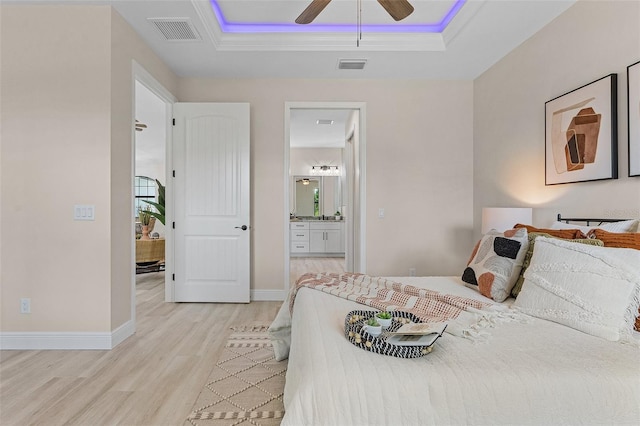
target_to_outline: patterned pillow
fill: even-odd
[[[592,246],[555,239],[541,237],[536,241],[533,256],[526,272],[524,285],[514,305],[527,314],[559,323],[587,333],[613,341],[631,339],[632,326],[635,322],[640,304],[640,251],[631,249]]]
[[[558,238],[567,239],[581,239],[586,238],[586,235],[582,233],[582,231],[578,229],[557,229],[537,228],[533,226],[524,224],[519,224],[519,223],[514,226],[514,229],[522,228],[526,228],[529,233],[533,232],[544,233],[551,235]]]
[[[524,273],[529,265],[534,251],[535,241],[536,238],[541,236],[551,238],[558,238],[546,233],[532,232],[528,234],[529,243],[527,251],[524,258],[522,268],[517,280],[511,292],[512,297],[517,297],[521,289],[524,282]],[[603,246],[604,245],[603,241],[596,239],[585,238],[583,239],[568,239],[567,241],[599,246]]]
[[[528,244],[527,228],[506,230],[503,234],[494,230],[486,234],[475,247],[467,267],[463,273],[462,278],[466,286],[478,290],[481,294],[498,302],[502,302],[507,298],[519,275]]]

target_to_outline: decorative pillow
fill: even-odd
[[[559,230],[562,229],[579,229],[585,234],[594,229],[602,229],[611,232],[621,233],[630,232],[637,232],[639,220],[634,219],[632,220],[614,222],[608,222],[593,226],[581,226],[557,221],[552,224],[551,228]]]
[[[594,238],[602,240],[605,247],[631,248],[632,249],[640,250],[640,233],[619,233],[609,232],[599,229],[593,229],[588,233],[589,238]]]
[[[525,228],[507,230],[503,233],[492,230],[483,236],[475,248],[467,267],[463,273],[462,278],[466,286],[478,290],[481,294],[498,302],[503,302],[508,296],[519,275],[528,244],[527,232]]]
[[[524,282],[524,274],[530,263],[534,250],[536,237],[559,238],[545,233],[532,232],[528,234],[529,244],[523,262],[522,268],[517,280],[511,292],[512,297],[517,297],[521,289]],[[594,239],[585,238],[583,239],[568,239],[568,241],[585,244],[600,246],[604,245],[603,241],[594,238]]]
[[[614,341],[631,338],[632,328],[638,313],[640,302],[640,251],[631,249],[599,247],[542,237],[538,237],[530,264],[525,274],[525,281],[521,291],[514,305],[527,314],[559,323],[595,336]]]
[[[581,239],[586,238],[586,235],[582,233],[579,229],[553,229],[537,228],[530,225],[520,224],[515,224],[514,229],[522,228],[526,228],[529,233],[534,232],[541,233],[545,233],[553,236],[558,238],[567,239]]]

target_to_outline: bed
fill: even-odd
[[[640,250],[617,247],[613,250],[554,238],[537,237],[517,300],[511,294],[498,303],[486,290],[484,295],[460,277],[386,277],[382,280],[480,302],[498,313],[494,321],[487,321],[471,335],[454,331],[437,340],[429,354],[419,358],[405,359],[367,351],[350,343],[345,336],[345,317],[353,310],[377,309],[338,295],[332,285],[302,286],[291,293],[293,309],[285,302],[270,330],[277,356],[289,358],[284,395],[285,415],[281,425],[407,425],[640,424],[640,333],[632,329],[640,303]],[[577,272],[569,266],[570,278],[559,293],[562,297],[540,290],[546,284],[564,280],[565,272],[560,275],[550,267],[565,250],[570,261],[559,262],[589,272]],[[567,293],[573,291],[579,292],[579,313],[569,315],[564,307],[568,300]],[[358,280],[377,281],[370,277],[355,275],[335,279],[344,282]],[[614,288],[609,294],[599,293],[603,283]],[[476,318],[484,318],[484,314],[476,313]],[[583,286],[589,294],[581,294]]]

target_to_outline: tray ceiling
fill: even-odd
[[[474,79],[573,4],[577,0],[409,0],[415,11],[403,21],[395,22],[376,0],[332,0],[310,25],[296,25],[294,20],[312,0],[79,0],[75,1],[31,0],[3,0],[3,3],[38,4],[111,4],[176,74],[187,77],[254,78],[313,78]],[[338,69],[339,59],[367,61],[363,70]],[[174,39],[168,38],[158,26],[165,26],[164,31],[186,31],[187,37]],[[361,27],[356,26],[360,15]]]

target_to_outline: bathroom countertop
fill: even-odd
[[[291,217],[290,222],[299,222],[303,221],[316,222],[342,222],[343,220],[330,219],[310,218],[292,218]]]

